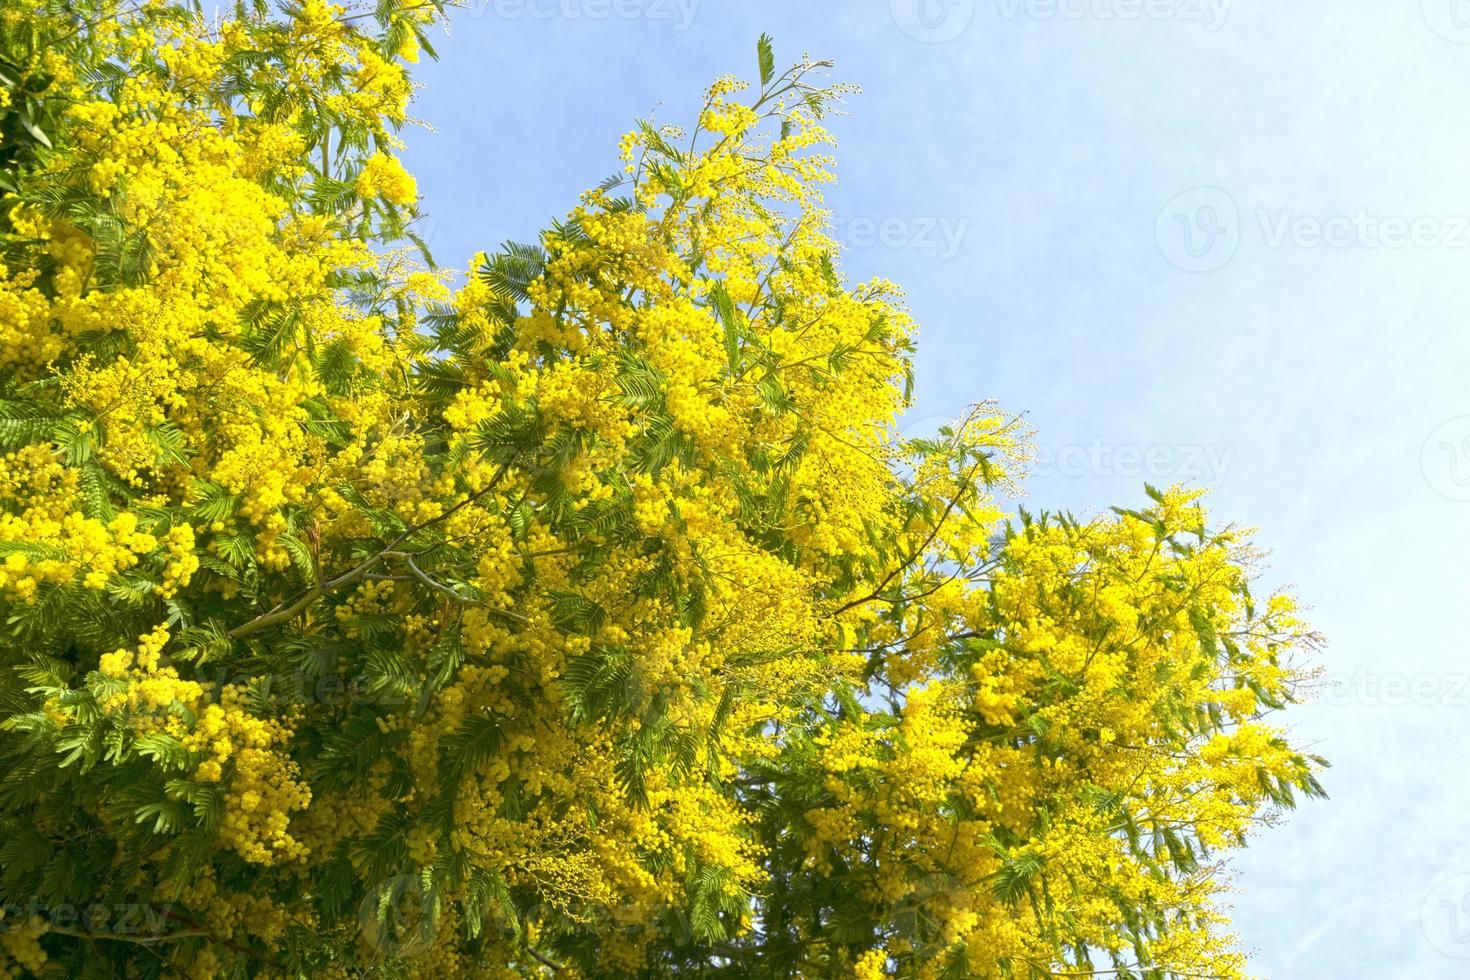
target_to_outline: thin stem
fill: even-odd
[[[331,580],[315,586],[287,605],[282,605],[230,631],[229,638],[236,639],[290,621],[326,594],[358,581],[380,562],[397,551],[399,545],[414,535],[445,521],[496,487],[509,469],[510,463],[506,461],[486,485],[440,515],[408,528],[382,549],[349,571]]]

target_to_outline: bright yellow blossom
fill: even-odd
[[[1101,970],[1239,977],[1245,965],[1224,931],[1217,854],[1317,784],[1320,761],[1302,754],[1268,715],[1291,700],[1310,635],[1288,597],[1251,597],[1254,555],[1242,533],[1211,531],[1197,493],[1151,489],[1148,507],[1093,520],[1006,512],[1031,451],[1017,419],[982,403],[931,440],[901,437],[916,329],[893,282],[844,279],[821,188],[833,178],[825,111],[848,89],[818,85],[819,64],[804,63],[753,88],[726,76],[711,86],[693,132],[642,125],[620,143],[627,180],[590,192],[539,241],[475,257],[461,283],[414,257],[417,186],[397,158],[421,31],[442,13],[438,0],[358,11],[316,0],[209,22],[164,0],[0,9],[0,56],[37,87],[44,138],[1,148],[0,397],[0,867],[0,910],[25,895],[73,904],[81,887],[156,911],[160,932],[140,942],[0,925],[0,975],[354,976],[374,971],[407,977],[622,976],[1041,976]]]

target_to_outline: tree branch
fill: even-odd
[[[229,638],[236,639],[290,621],[326,594],[351,584],[363,577],[380,562],[395,552],[402,543],[414,535],[443,522],[496,487],[509,469],[510,463],[506,461],[485,486],[440,515],[408,528],[382,549],[349,571],[329,581],[314,586],[288,605],[282,605],[230,631]]]

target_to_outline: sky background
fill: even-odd
[[[451,266],[506,239],[527,240],[617,167],[616,142],[638,117],[688,124],[706,84],[722,73],[754,74],[756,37],[773,34],[779,68],[806,53],[838,62],[834,77],[864,87],[833,127],[839,138],[839,184],[830,192],[850,277],[886,276],[905,285],[920,331],[913,429],[931,429],[983,398],[1028,415],[1041,454],[1026,506],[1087,513],[1144,502],[1142,483],[1208,486],[1217,519],[1256,527],[1271,556],[1260,590],[1289,585],[1325,636],[1323,695],[1289,718],[1298,737],[1335,762],[1324,781],[1333,799],[1306,805],[1237,858],[1236,921],[1257,973],[1271,978],[1470,977],[1470,330],[1470,1],[1443,0],[582,0],[470,0],[422,71],[416,114],[434,128],[409,131],[406,159],[419,180],[434,257]]]

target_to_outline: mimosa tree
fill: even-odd
[[[781,73],[762,38],[756,83],[718,79],[687,131],[642,124],[622,142],[623,168],[535,242],[476,257],[462,278],[437,270],[415,237],[416,185],[396,159],[412,89],[405,68],[426,48],[440,0],[351,11],[319,2],[243,5],[219,23],[160,0],[74,0],[0,8],[0,885],[0,969],[35,977],[1006,976],[1236,977],[1245,966],[1222,922],[1220,856],[1298,795],[1320,795],[1317,768],[1267,717],[1292,699],[1296,654],[1314,643],[1287,596],[1251,597],[1255,557],[1244,534],[1211,526],[1195,492],[1148,489],[1147,505],[1085,520],[1009,510],[1029,453],[1019,421],[984,403],[931,439],[901,436],[915,328],[893,283],[847,281],[819,191],[833,177],[824,117],[842,94],[811,61]]]

